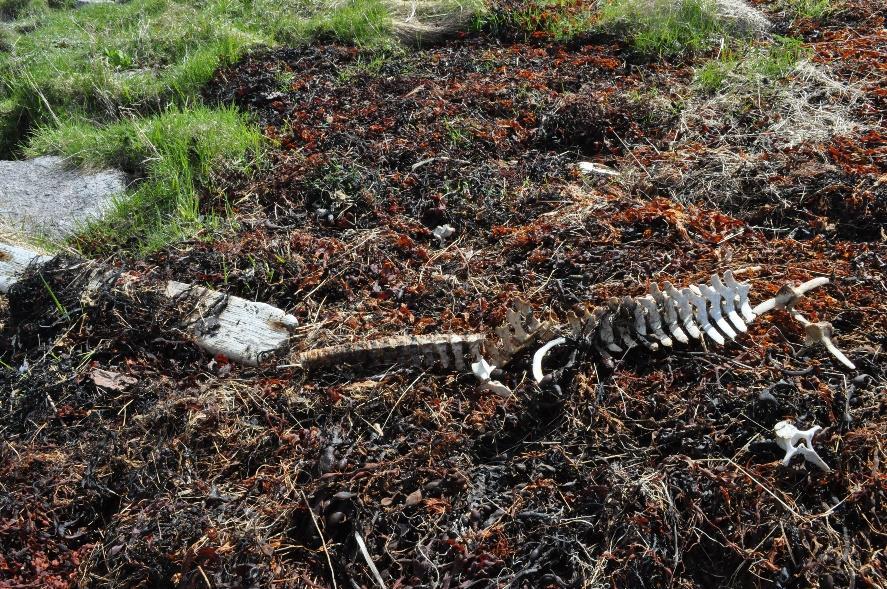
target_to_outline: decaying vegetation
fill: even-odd
[[[407,48],[342,43],[334,34],[233,55],[200,88],[202,108],[237,120],[236,160],[254,165],[204,168],[212,183],[194,182],[189,215],[218,221],[173,244],[87,230],[71,239],[80,257],[62,257],[24,277],[0,303],[0,585],[61,587],[879,587],[887,584],[884,528],[887,345],[885,113],[883,15],[866,3],[850,0],[821,9],[808,3],[760,3],[773,28],[761,37],[722,29],[712,5],[688,4],[710,28],[672,32],[633,21],[616,35],[587,2],[519,1],[489,5],[457,34]],[[291,342],[294,353],[385,336],[492,332],[518,297],[562,323],[574,303],[644,294],[650,282],[695,283],[731,267],[764,299],[788,282],[828,276],[831,284],[798,305],[806,318],[833,322],[837,341],[857,368],[849,370],[818,347],[804,346],[804,327],[779,310],[724,347],[675,346],[670,353],[633,348],[612,366],[581,356],[573,369],[540,386],[530,377],[531,351],[493,373],[513,394],[482,390],[471,374],[402,365],[334,364],[305,369],[278,356],[253,369],[202,353],[181,323],[194,301],[168,298],[162,289],[107,289],[83,298],[84,256],[151,284],[188,282],[280,307],[298,319]],[[146,149],[127,123],[110,122],[84,132],[47,124],[30,144],[83,155]],[[796,457],[786,467],[773,428],[786,420],[803,430],[821,425],[812,441],[828,472]],[[159,152],[209,163],[203,134]],[[170,224],[181,216],[168,208],[159,218]]]

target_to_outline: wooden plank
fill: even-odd
[[[171,298],[187,294],[199,296],[196,311],[186,320],[189,330],[200,347],[213,354],[222,354],[233,361],[253,366],[258,365],[265,355],[287,347],[293,329],[298,326],[298,319],[273,306],[223,294],[213,290],[174,281],[168,281],[165,294]]]
[[[27,248],[4,243],[0,243],[0,293],[8,293],[10,288],[19,281],[23,273],[31,263],[36,263],[41,264],[49,261],[52,257],[42,255],[37,252]]]
[[[221,354],[235,362],[257,366],[266,354],[279,350],[287,346],[293,329],[298,325],[297,318],[273,306],[223,294],[214,290],[169,280],[164,293],[171,298],[189,293],[198,297],[196,310],[184,319],[185,326],[195,338],[195,343],[212,354]],[[0,293],[6,294],[12,286],[19,281],[26,268],[32,263],[45,263],[53,258],[27,248],[0,242]],[[96,279],[90,282],[86,289],[96,288],[101,281]]]

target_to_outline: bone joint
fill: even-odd
[[[753,309],[753,313],[760,314],[772,310],[784,309],[789,312],[792,317],[803,325],[805,329],[805,344],[809,346],[821,343],[838,361],[851,370],[856,368],[854,364],[834,343],[832,339],[834,331],[832,324],[828,322],[810,322],[794,307],[797,303],[807,292],[829,283],[829,279],[825,277],[817,277],[797,286],[786,284],[778,292],[776,297],[767,300],[758,305]]]
[[[822,428],[818,425],[805,430],[798,430],[790,421],[784,420],[774,425],[775,443],[786,452],[785,456],[782,461],[783,466],[788,466],[793,457],[797,454],[801,455],[804,459],[825,472],[830,472],[830,468],[822,459],[813,448],[813,438]]]

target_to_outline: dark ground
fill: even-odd
[[[388,587],[884,587],[887,581],[884,511],[887,359],[885,150],[880,121],[885,113],[883,20],[864,6],[853,6],[821,23],[780,23],[812,44],[815,58],[865,93],[852,112],[865,128],[826,140],[770,150],[736,181],[708,169],[724,149],[759,151],[761,143],[739,145],[720,129],[691,129],[693,143],[679,140],[680,114],[694,71],[679,60],[644,63],[614,39],[586,38],[565,45],[484,34],[380,63],[352,48],[329,45],[261,52],[219,73],[207,96],[252,111],[275,141],[270,170],[253,178],[228,178],[241,231],[224,241],[182,244],[142,262],[117,261],[145,277],[191,280],[288,309],[305,324],[297,349],[387,334],[492,330],[517,294],[559,316],[574,303],[642,293],[648,280],[699,283],[715,271],[748,268],[756,303],[787,281],[827,275],[833,283],[802,305],[807,316],[831,321],[858,371],[846,371],[821,349],[803,349],[803,330],[784,313],[767,315],[736,343],[720,349],[684,348],[669,354],[631,354],[611,372],[590,363],[557,394],[527,380],[528,358],[519,358],[503,372],[513,398],[477,392],[474,377],[397,367],[349,367],[307,375],[285,368],[244,369],[204,356],[173,327],[176,314],[157,293],[108,293],[92,301],[78,300],[78,269],[65,262],[23,283],[2,312],[1,356],[11,367],[0,381],[0,585],[14,587],[377,587],[354,536],[359,534]],[[781,467],[771,428],[782,419],[823,427],[815,447],[833,470],[824,474],[801,462]],[[625,171],[620,181],[580,177],[574,163],[590,159]],[[750,129],[768,129],[766,106],[744,118]],[[430,232],[446,222],[457,231],[443,246]],[[739,192],[719,201],[711,196],[727,184]]]

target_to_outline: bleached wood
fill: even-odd
[[[23,273],[32,262],[37,263],[44,263],[50,260],[52,257],[42,255],[37,252],[27,248],[4,243],[0,243],[0,293],[7,293],[12,286],[19,281]]]
[[[188,293],[198,297],[197,308],[187,320],[190,331],[201,348],[213,354],[221,354],[233,361],[253,366],[258,365],[264,355],[281,349],[287,345],[292,331],[298,324],[297,318],[273,306],[223,294],[217,291],[170,280],[166,288],[166,296],[175,297]]]

